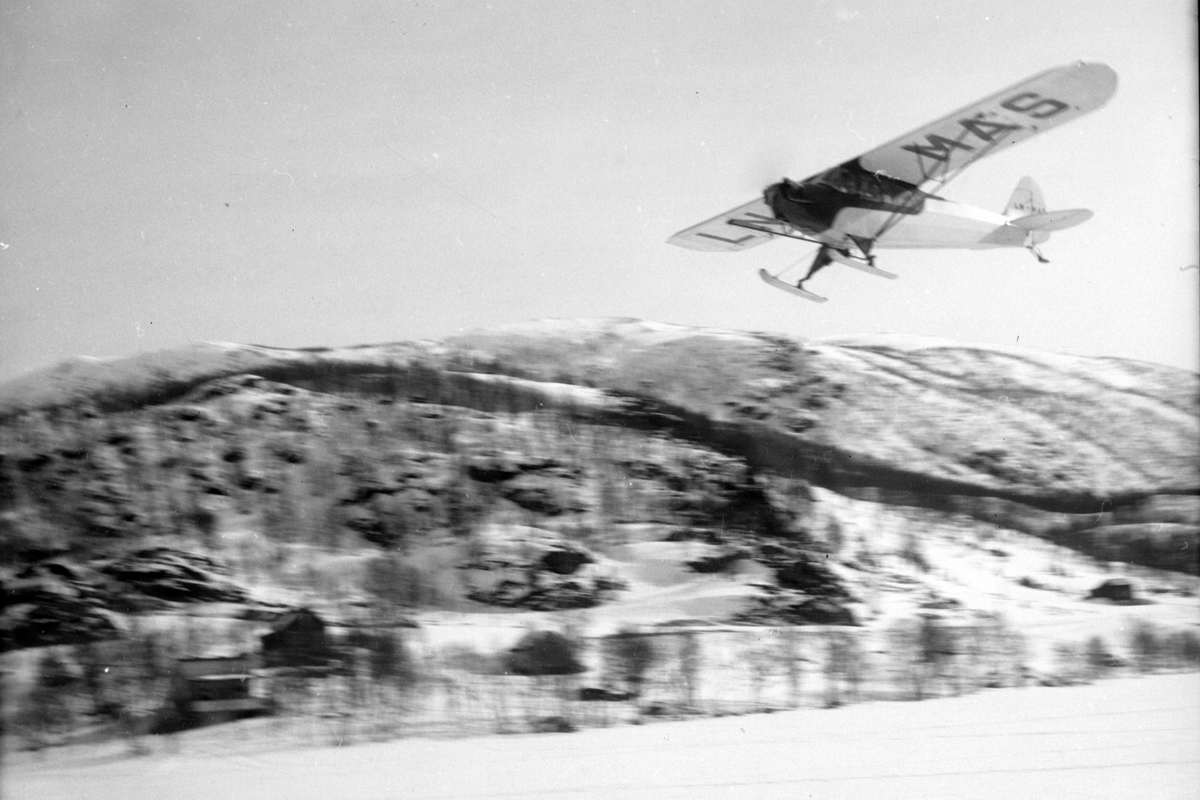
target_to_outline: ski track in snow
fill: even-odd
[[[122,798],[336,798],[442,800],[453,798],[789,798],[973,798],[1084,798],[1088,800],[1194,798],[1200,790],[1200,673],[1113,680],[1080,687],[1007,689],[916,703],[870,703],[829,710],[808,710],[587,730],[572,734],[531,734],[448,740],[414,739],[340,747],[318,747],[235,756],[163,751],[139,759],[70,749],[38,759],[25,753],[10,757],[3,788],[7,798]]]

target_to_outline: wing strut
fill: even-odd
[[[906,202],[889,216],[871,238],[867,239],[868,247],[863,246],[863,237],[854,237],[855,241],[863,251],[873,267],[873,260],[869,256],[869,246],[893,228],[921,202],[925,196],[934,194],[934,189],[939,191],[969,167],[1003,143],[1003,138],[998,137],[975,151],[971,157],[955,168],[945,172],[939,177],[932,177],[911,193]],[[955,139],[960,144],[966,135],[965,130]]]

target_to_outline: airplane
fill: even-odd
[[[804,289],[805,282],[834,262],[881,277],[897,277],[875,265],[875,250],[882,248],[1027,248],[1042,264],[1047,262],[1038,247],[1055,232],[1079,225],[1093,216],[1087,208],[1047,211],[1041,190],[1031,178],[1022,177],[1001,214],[953,202],[934,194],[978,160],[1100,108],[1116,93],[1117,73],[1105,64],[1079,62],[1041,72],[832,168],[801,181],[786,179],[767,186],[761,197],[672,235],[667,242],[700,251],[742,251],[778,238],[795,239],[820,245],[806,275],[794,286],[761,269],[758,275],[771,286],[819,303],[828,299]]]

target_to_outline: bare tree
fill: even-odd
[[[386,623],[391,624],[397,620],[402,610],[414,608],[420,601],[424,580],[419,571],[397,553],[384,553],[377,556],[367,563],[363,588],[377,601],[376,612]]]
[[[825,676],[826,680],[826,707],[835,707],[843,704],[846,693],[856,701],[859,696],[859,691],[863,676],[863,654],[857,638],[846,630],[830,630],[826,632],[825,640],[826,646]]]
[[[35,682],[17,716],[17,726],[32,749],[39,750],[53,743],[67,732],[74,723],[74,714],[70,704],[70,694],[76,683],[76,677],[54,649],[48,649],[38,662]]]
[[[1200,665],[1200,637],[1194,630],[1180,630],[1170,635],[1165,642],[1165,649],[1174,666],[1185,669],[1194,669]]]
[[[1138,670],[1142,672],[1154,672],[1161,664],[1164,647],[1161,634],[1154,624],[1145,620],[1136,620],[1129,636],[1129,647]]]
[[[1105,677],[1110,673],[1115,665],[1115,658],[1109,650],[1107,642],[1100,635],[1094,635],[1088,639],[1084,645],[1084,658],[1086,665],[1088,680],[1096,680]]]
[[[945,677],[949,661],[955,654],[953,640],[948,628],[934,616],[926,614],[916,619],[897,620],[888,631],[888,641],[898,686],[916,700],[924,699],[931,683],[936,679]]]
[[[683,692],[683,706],[690,710],[696,708],[697,691],[702,667],[702,657],[699,636],[693,631],[686,631],[680,637],[678,653],[680,681]]]
[[[800,694],[802,674],[800,639],[800,629],[795,626],[789,626],[782,629],[779,653],[782,660],[788,688],[788,704],[794,708],[800,705]]]
[[[640,696],[647,675],[651,667],[658,659],[657,650],[649,637],[630,627],[625,627],[606,639],[603,646],[603,655],[606,671],[620,681],[627,690],[635,696]]]
[[[379,730],[386,734],[396,730],[397,715],[403,712],[407,696],[417,686],[420,676],[414,656],[399,629],[390,627],[378,627],[362,639],[368,651],[367,666],[378,704],[378,710],[383,714]]]
[[[750,685],[752,697],[752,709],[757,710],[762,709],[762,696],[764,687],[775,666],[775,659],[772,652],[773,648],[769,641],[756,641],[741,651],[742,658],[749,672]]]

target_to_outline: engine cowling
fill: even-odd
[[[764,200],[777,218],[809,234],[821,233],[831,227],[837,212],[844,206],[835,190],[822,185],[799,183],[786,178],[764,189]]]

